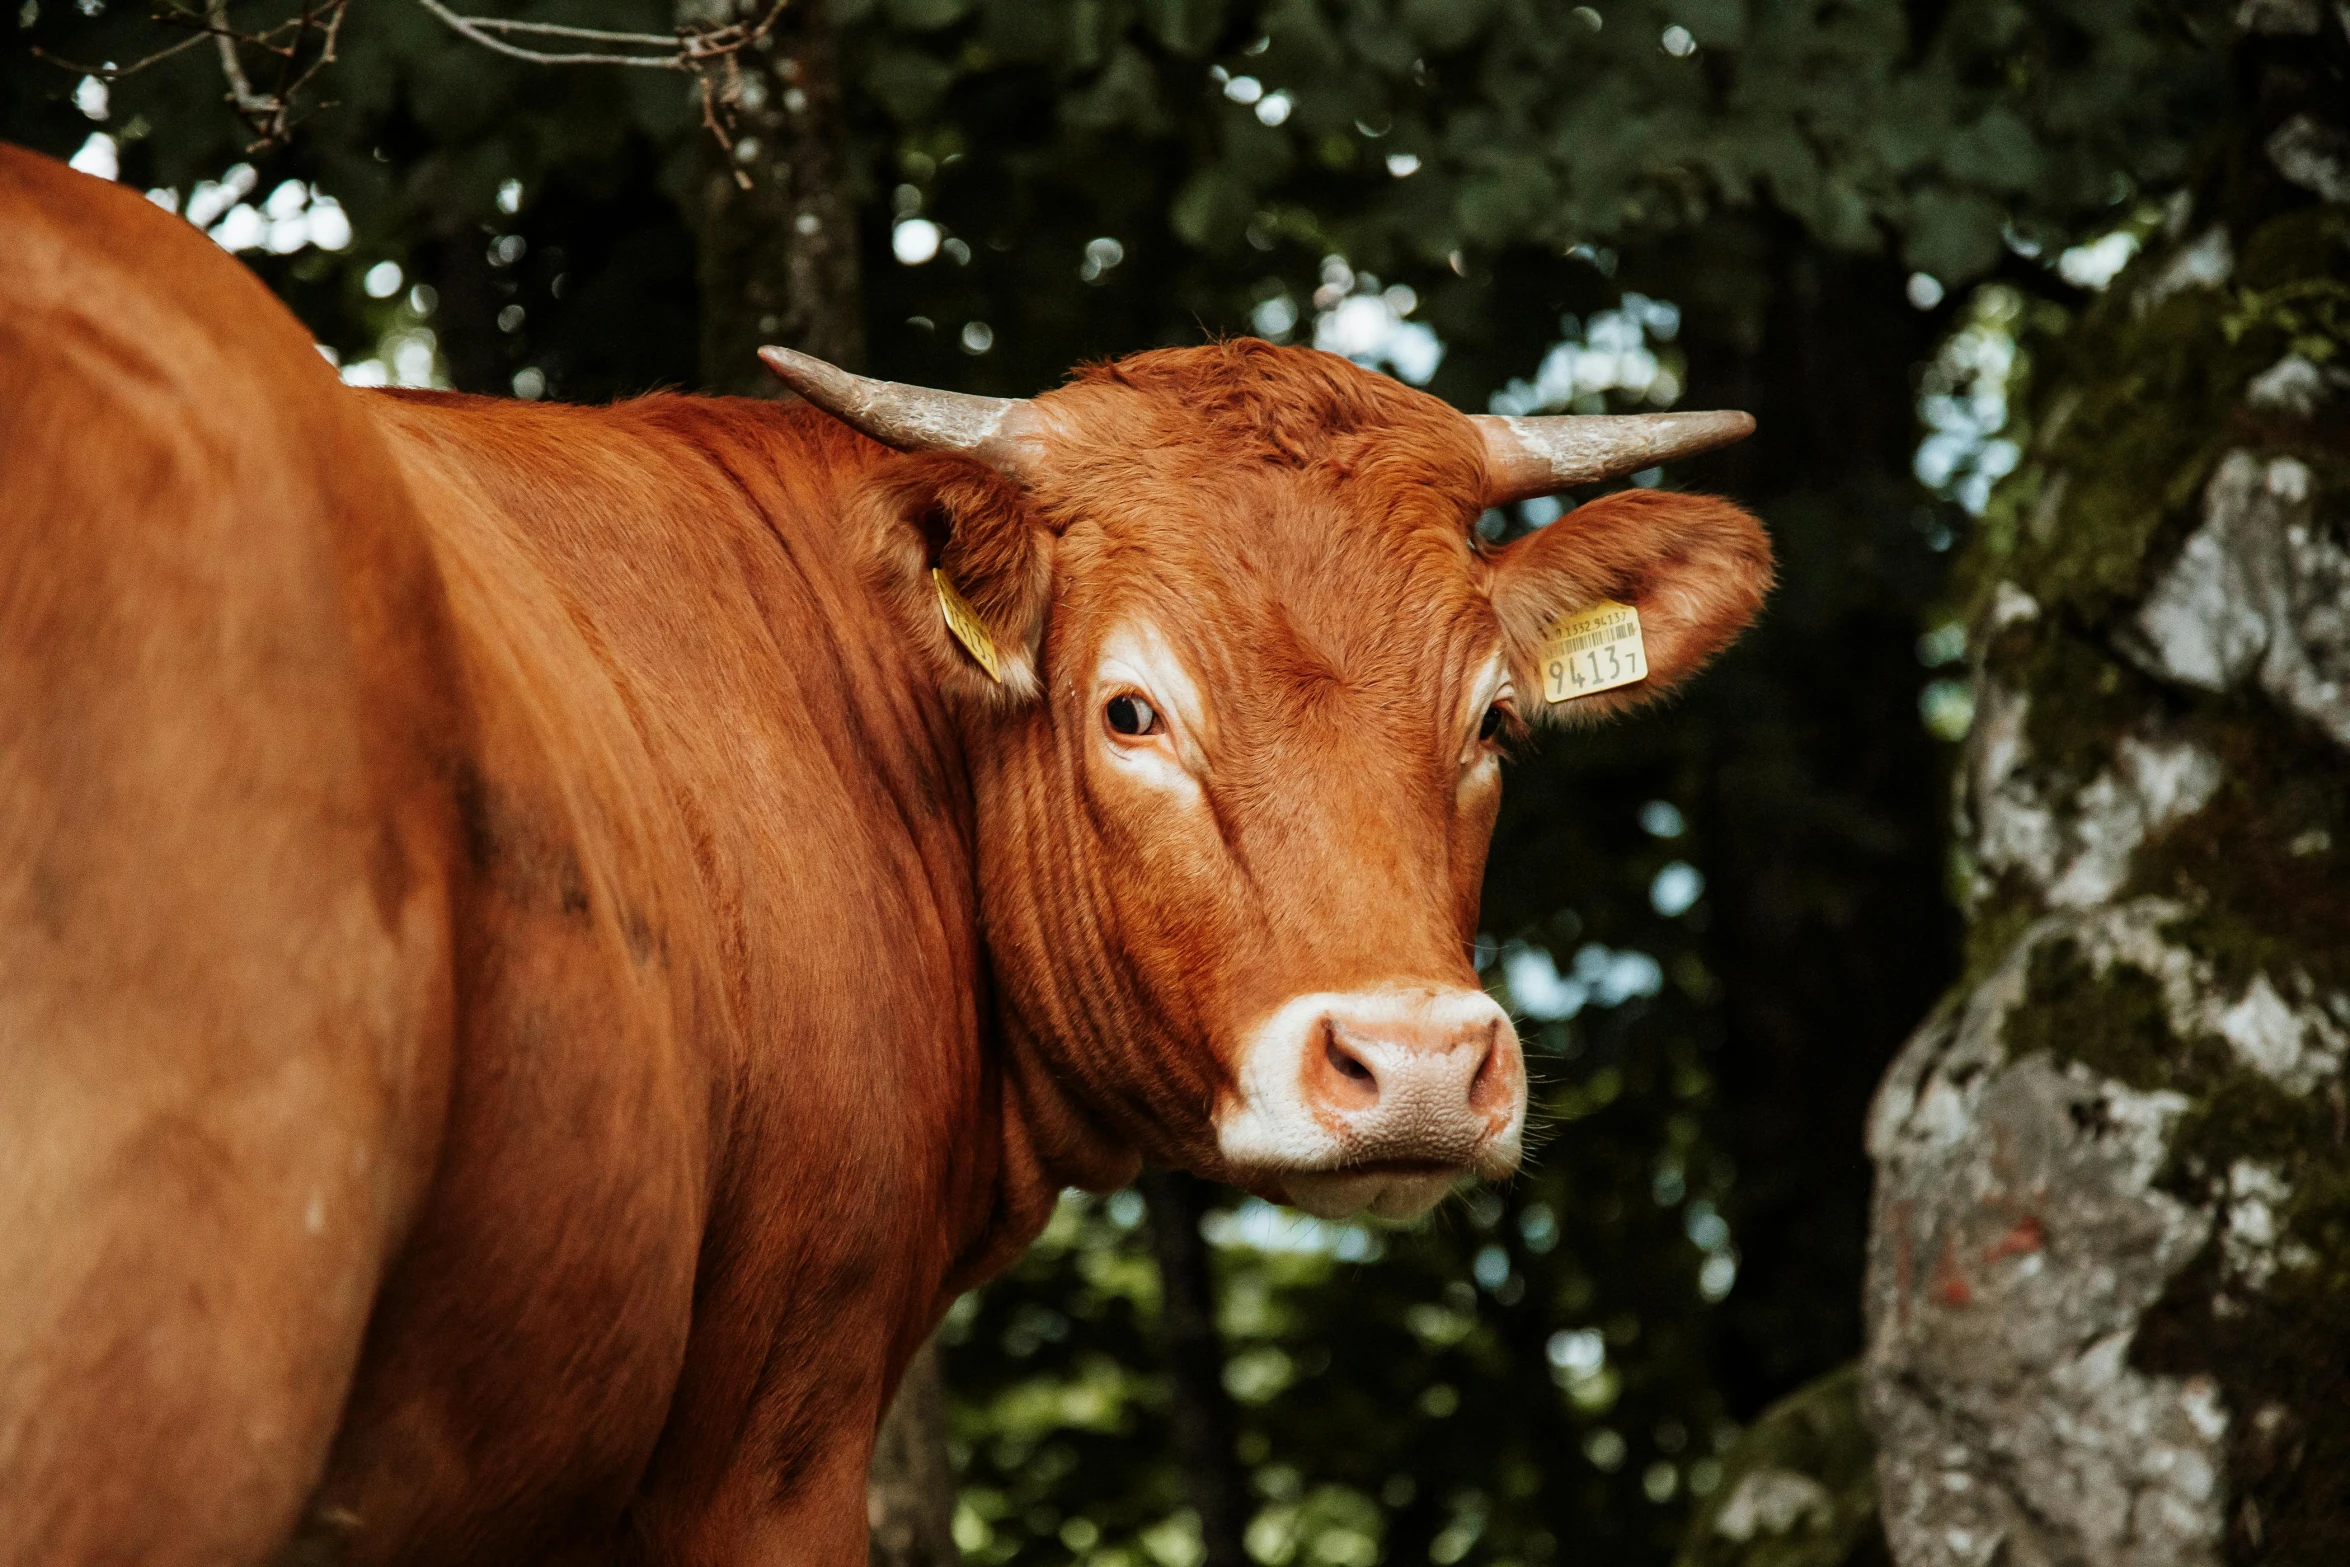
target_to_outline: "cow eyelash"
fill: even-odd
[[[1163,726],[1156,710],[1147,700],[1132,694],[1122,694],[1109,700],[1103,709],[1105,723],[1114,735],[1127,739],[1145,738],[1158,733]]]
[[[1492,747],[1506,757],[1513,753],[1517,744],[1526,736],[1526,725],[1518,714],[1511,698],[1505,695],[1488,705],[1480,720],[1476,738],[1477,745]]]

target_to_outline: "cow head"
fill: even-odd
[[[1752,422],[1735,413],[1545,420],[1480,419],[1327,354],[1243,341],[1131,357],[1029,402],[974,398],[864,380],[780,350],[768,362],[805,397],[909,456],[878,471],[855,504],[869,573],[964,724],[979,817],[981,917],[1019,1056],[1043,1065],[1015,1087],[1038,1162],[1058,1179],[1115,1184],[1147,1155],[1325,1215],[1421,1213],[1463,1175],[1506,1176],[1520,1157],[1526,1075],[1512,1022],[1481,987],[1470,956],[1504,750],[1532,725],[1589,720],[1669,688],[1731,639],[1756,611],[1772,569],[1759,525],[1722,500],[1637,489],[1609,496],[1499,550],[1482,546],[1472,526],[1485,506],[1562,489],[1737,438]],[[1558,618],[1607,599],[1638,609],[1650,673],[1643,683],[1564,704],[1548,702],[1537,652]]]

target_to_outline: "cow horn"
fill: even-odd
[[[1031,433],[1028,401],[945,391],[858,376],[817,358],[786,348],[770,346],[760,349],[760,357],[775,374],[803,399],[875,440],[901,451],[952,451],[972,454],[1009,475],[1018,477],[1023,437]]]
[[[1743,411],[1709,411],[1620,416],[1551,416],[1543,417],[1473,416],[1484,441],[1488,475],[1487,505],[1502,505],[1616,477],[1730,444],[1752,433],[1756,421]]]

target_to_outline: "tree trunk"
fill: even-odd
[[[1871,1114],[1876,1164],[1864,1405],[1876,1437],[1885,1524],[1903,1566],[2350,1561],[2350,1114],[2342,1081],[2350,1002],[2350,193],[2350,17],[2315,0],[2248,0],[2237,11],[2236,102],[2201,188],[2061,344],[2033,393],[2028,460],[1994,503],[1975,553],[1974,718],[1962,780],[1962,844],[1971,862],[1967,976],[1896,1061]]]
[[[489,236],[478,223],[453,208],[441,208],[435,215],[433,234],[416,246],[407,259],[413,276],[431,289],[436,300],[429,322],[436,335],[452,389],[484,395],[509,395],[512,391],[505,340],[496,328],[501,301],[486,255]]]
[[[910,1364],[879,1434],[868,1482],[869,1567],[954,1567],[960,1559],[952,1532],[957,1491],[945,1442],[949,1406],[936,1341],[926,1344]]]
[[[1161,1278],[1163,1329],[1172,1383],[1172,1423],[1176,1457],[1201,1526],[1205,1567],[1250,1567],[1243,1543],[1247,1516],[1247,1487],[1235,1453],[1233,1411],[1223,1380],[1224,1354],[1215,1321],[1213,1288],[1207,1246],[1199,1227],[1207,1208],[1208,1187],[1193,1176],[1150,1169],[1137,1182],[1148,1206],[1151,1236]]]
[[[861,368],[865,352],[855,197],[835,45],[821,0],[790,0],[768,37],[742,55],[731,107],[732,155],[712,149],[701,186],[702,379],[712,391],[774,396],[781,390],[755,357],[761,344],[785,345],[850,368]],[[680,20],[754,20],[766,14],[773,0],[680,0]]]

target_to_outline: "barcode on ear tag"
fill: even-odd
[[[1538,653],[1546,699],[1551,703],[1569,701],[1644,680],[1648,671],[1638,613],[1633,606],[1604,600],[1558,620],[1549,629]]]
[[[1002,660],[988,628],[977,612],[952,584],[941,569],[934,567],[932,573],[945,625],[955,639],[996,683],[1002,683]]]

